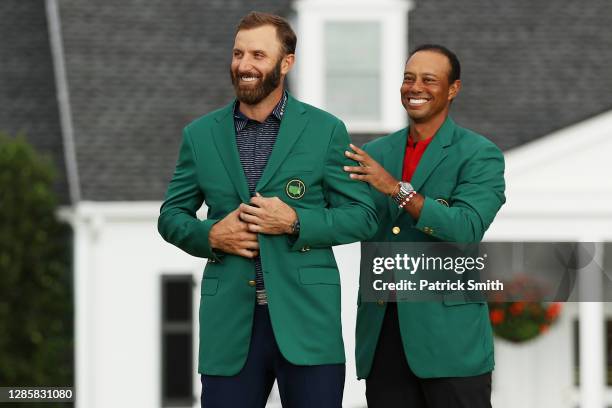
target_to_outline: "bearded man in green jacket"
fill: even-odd
[[[369,143],[360,149],[355,146],[345,154],[361,165],[344,167],[354,179],[367,182],[371,187],[380,220],[379,229],[369,242],[442,242],[478,243],[505,201],[504,162],[502,153],[492,142],[470,130],[460,127],[448,116],[451,104],[461,88],[459,61],[454,53],[441,45],[423,45],[413,51],[406,64],[400,97],[410,119],[409,127]],[[357,322],[356,354],[358,377],[366,379],[366,394],[369,408],[407,407],[414,408],[471,408],[490,407],[491,375],[494,365],[492,332],[486,303],[453,293],[445,294],[442,302],[404,302],[364,301],[364,288],[360,288]]]
[[[283,406],[295,408],[323,407],[341,408],[345,359],[340,316],[340,277],[331,246],[370,238],[377,228],[375,208],[366,185],[353,182],[341,167],[357,164],[343,155],[350,142],[344,124],[334,116],[296,100],[284,88],[284,79],[292,67],[295,58],[296,36],[287,22],[279,16],[254,12],[243,18],[238,26],[232,52],[231,75],[237,98],[229,104],[194,121],[185,128],[175,171],[159,215],[158,228],[164,239],[192,255],[208,259],[201,284],[199,370],[202,375],[202,406],[209,408],[241,407],[264,407],[273,384],[277,380]],[[204,203],[209,207],[206,220],[196,219],[196,211]]]

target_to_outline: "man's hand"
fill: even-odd
[[[225,253],[237,255],[247,258],[253,258],[257,256],[259,247],[256,234],[249,231],[247,223],[241,221],[239,216],[240,212],[239,207],[211,227],[209,234],[209,241],[211,248],[219,250]]]
[[[344,170],[349,173],[351,178],[367,182],[383,194],[390,195],[394,193],[399,182],[377,162],[373,159],[363,150],[352,144],[350,144],[351,149],[355,152],[345,151],[346,156],[358,162],[361,166],[344,166]]]
[[[249,231],[256,233],[260,233],[272,235],[288,234],[292,234],[292,225],[297,219],[297,215],[294,209],[292,208],[277,197],[264,197],[257,193],[256,196],[251,198],[250,203],[253,205],[241,204],[239,208],[241,220],[247,223]]]

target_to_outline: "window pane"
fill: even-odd
[[[350,120],[368,120],[373,121],[380,120],[380,60],[381,28],[379,22],[325,22],[325,70],[326,90],[325,105],[328,110],[343,119]]]
[[[189,321],[192,319],[192,283],[190,279],[183,279],[179,280],[167,280],[163,286],[163,293],[164,319],[166,322]]]
[[[606,370],[606,382],[607,386],[612,386],[612,320],[606,320],[605,331],[604,336],[605,334]],[[573,326],[574,354],[573,356],[574,364],[574,385],[580,386],[580,355],[579,351],[580,347],[579,328],[579,321],[575,319]]]
[[[378,72],[380,61],[380,22],[326,22],[325,27],[326,51],[326,59],[328,69],[342,72],[348,70],[355,72]]]
[[[573,332],[573,356],[574,368],[573,372],[574,376],[574,386],[580,386],[580,346],[579,325],[579,321],[575,319],[572,326]]]
[[[378,105],[378,97],[379,80],[378,76],[368,75],[357,75],[348,73],[345,75],[328,75],[327,88],[327,100],[326,105],[331,112],[343,119],[375,120],[379,120]]]
[[[166,407],[179,406],[191,406],[193,402],[193,371],[194,367],[193,356],[193,308],[192,304],[194,288],[192,275],[164,275],[161,281],[161,293],[162,297],[161,312],[161,319],[162,369],[161,376],[162,406]]]
[[[192,336],[190,332],[183,334],[164,334],[163,365],[163,394],[167,406],[173,400],[191,401],[193,394],[192,386],[193,384],[192,371],[193,367],[192,348]]]

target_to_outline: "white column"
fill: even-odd
[[[602,278],[603,252],[604,248],[602,243],[596,243],[594,256],[591,262],[579,270],[580,300],[600,300],[579,302],[579,313],[580,329],[579,333],[580,343],[580,408],[604,408],[604,394],[606,381],[604,367],[605,363],[604,340],[604,312],[602,300],[602,289],[601,282]]]
[[[93,350],[89,347],[91,343],[91,316],[90,309],[91,303],[89,263],[91,256],[88,227],[82,218],[77,207],[73,224],[74,234],[74,306],[75,324],[74,328],[75,338],[75,408],[94,407],[91,395],[91,359]]]

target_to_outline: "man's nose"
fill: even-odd
[[[252,58],[247,55],[240,59],[238,66],[238,70],[241,72],[250,71],[253,67],[251,59]]]

